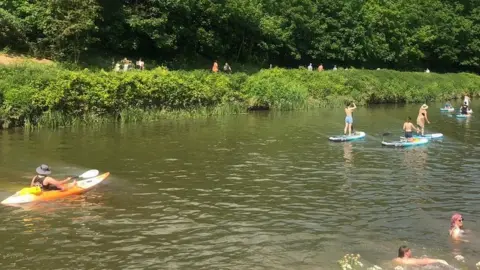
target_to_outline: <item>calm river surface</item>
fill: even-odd
[[[393,269],[387,262],[395,257],[399,246],[405,244],[412,247],[414,257],[424,255],[441,258],[458,267],[473,269],[476,262],[480,261],[480,195],[480,106],[473,106],[474,116],[468,120],[460,120],[439,111],[441,104],[432,104],[429,109],[430,124],[426,131],[444,133],[444,139],[411,149],[381,148],[382,132],[393,132],[386,140],[398,139],[406,116],[416,119],[419,106],[379,106],[359,109],[354,115],[356,129],[367,132],[365,140],[348,143],[333,143],[328,141],[327,136],[343,133],[344,114],[342,109],[276,113],[256,113],[232,116],[101,127],[35,131],[11,130],[0,132],[0,196],[2,200],[29,183],[36,167],[42,163],[50,165],[57,177],[81,173],[91,168],[112,172],[107,182],[86,195],[64,200],[22,207],[0,206],[1,269],[340,269],[336,261],[348,253],[360,253],[365,266],[378,265],[386,269]],[[448,236],[450,217],[455,210],[464,215],[466,228],[471,230],[467,243],[453,243]],[[463,254],[467,263],[461,264],[453,257],[458,254]]]

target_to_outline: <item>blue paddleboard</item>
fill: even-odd
[[[413,138],[419,138],[436,139],[443,138],[443,134],[441,133],[434,133],[430,134],[426,134],[422,135],[418,134],[419,135],[413,135]]]
[[[407,147],[412,146],[423,145],[429,142],[429,139],[425,138],[413,138],[413,140],[411,141],[404,140],[388,142],[382,141],[382,145],[384,146],[393,147]]]
[[[366,132],[357,131],[350,136],[346,135],[342,135],[334,136],[329,137],[329,140],[332,141],[339,142],[350,141],[364,138],[366,134],[364,133]]]

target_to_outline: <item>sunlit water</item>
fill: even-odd
[[[164,121],[154,123],[94,128],[63,129],[54,131],[46,129],[29,133],[11,130],[0,133],[0,199],[4,199],[30,182],[35,168],[42,163],[48,163],[58,177],[80,173],[91,168],[112,172],[110,178],[99,187],[83,196],[22,207],[0,206],[1,269],[339,269],[338,260],[348,253],[359,253],[365,266],[379,265],[385,269],[393,269],[389,262],[402,244],[410,246],[417,257],[425,255],[443,259],[458,267],[473,269],[476,262],[480,261],[479,218],[479,171],[480,107],[475,107],[472,119],[456,119],[449,113],[439,113],[440,104],[429,108],[431,124],[427,126],[427,132],[443,132],[445,139],[410,149],[394,149],[381,147],[382,133],[391,132],[384,140],[397,140],[402,133],[403,120],[409,115],[415,120],[419,106],[383,106],[359,109],[354,115],[354,127],[367,133],[365,140],[347,143],[328,142],[327,136],[343,133],[344,118],[343,110],[317,110],[305,112],[260,113],[192,120]],[[464,215],[466,227],[471,230],[467,243],[454,243],[448,238],[449,218],[456,210]],[[466,263],[460,263],[453,257],[460,254],[465,257]]]

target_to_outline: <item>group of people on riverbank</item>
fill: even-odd
[[[117,72],[121,71],[120,66],[123,65],[123,67],[122,71],[125,72],[129,70],[129,69],[133,69],[135,68],[140,70],[144,70],[145,66],[145,64],[141,57],[133,66],[133,62],[125,57],[124,59],[116,63],[115,64],[114,70]]]

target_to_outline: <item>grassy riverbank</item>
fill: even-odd
[[[199,116],[239,113],[246,112],[250,109],[290,110],[329,106],[336,107],[343,106],[345,101],[354,101],[359,105],[366,105],[374,103],[406,103],[453,99],[461,97],[464,92],[474,96],[480,96],[480,76],[465,73],[457,74],[445,74],[402,72],[387,70],[344,70],[317,72],[302,70],[270,69],[249,75],[243,73],[225,74],[213,74],[208,71],[170,71],[160,68],[149,71],[109,72],[99,71],[93,72],[88,70],[76,71],[67,70],[55,65],[30,64],[0,66],[0,122],[4,128],[15,126],[46,126],[51,127],[72,125],[76,123],[102,123],[108,121],[119,121],[126,122],[155,120],[168,117]]]

